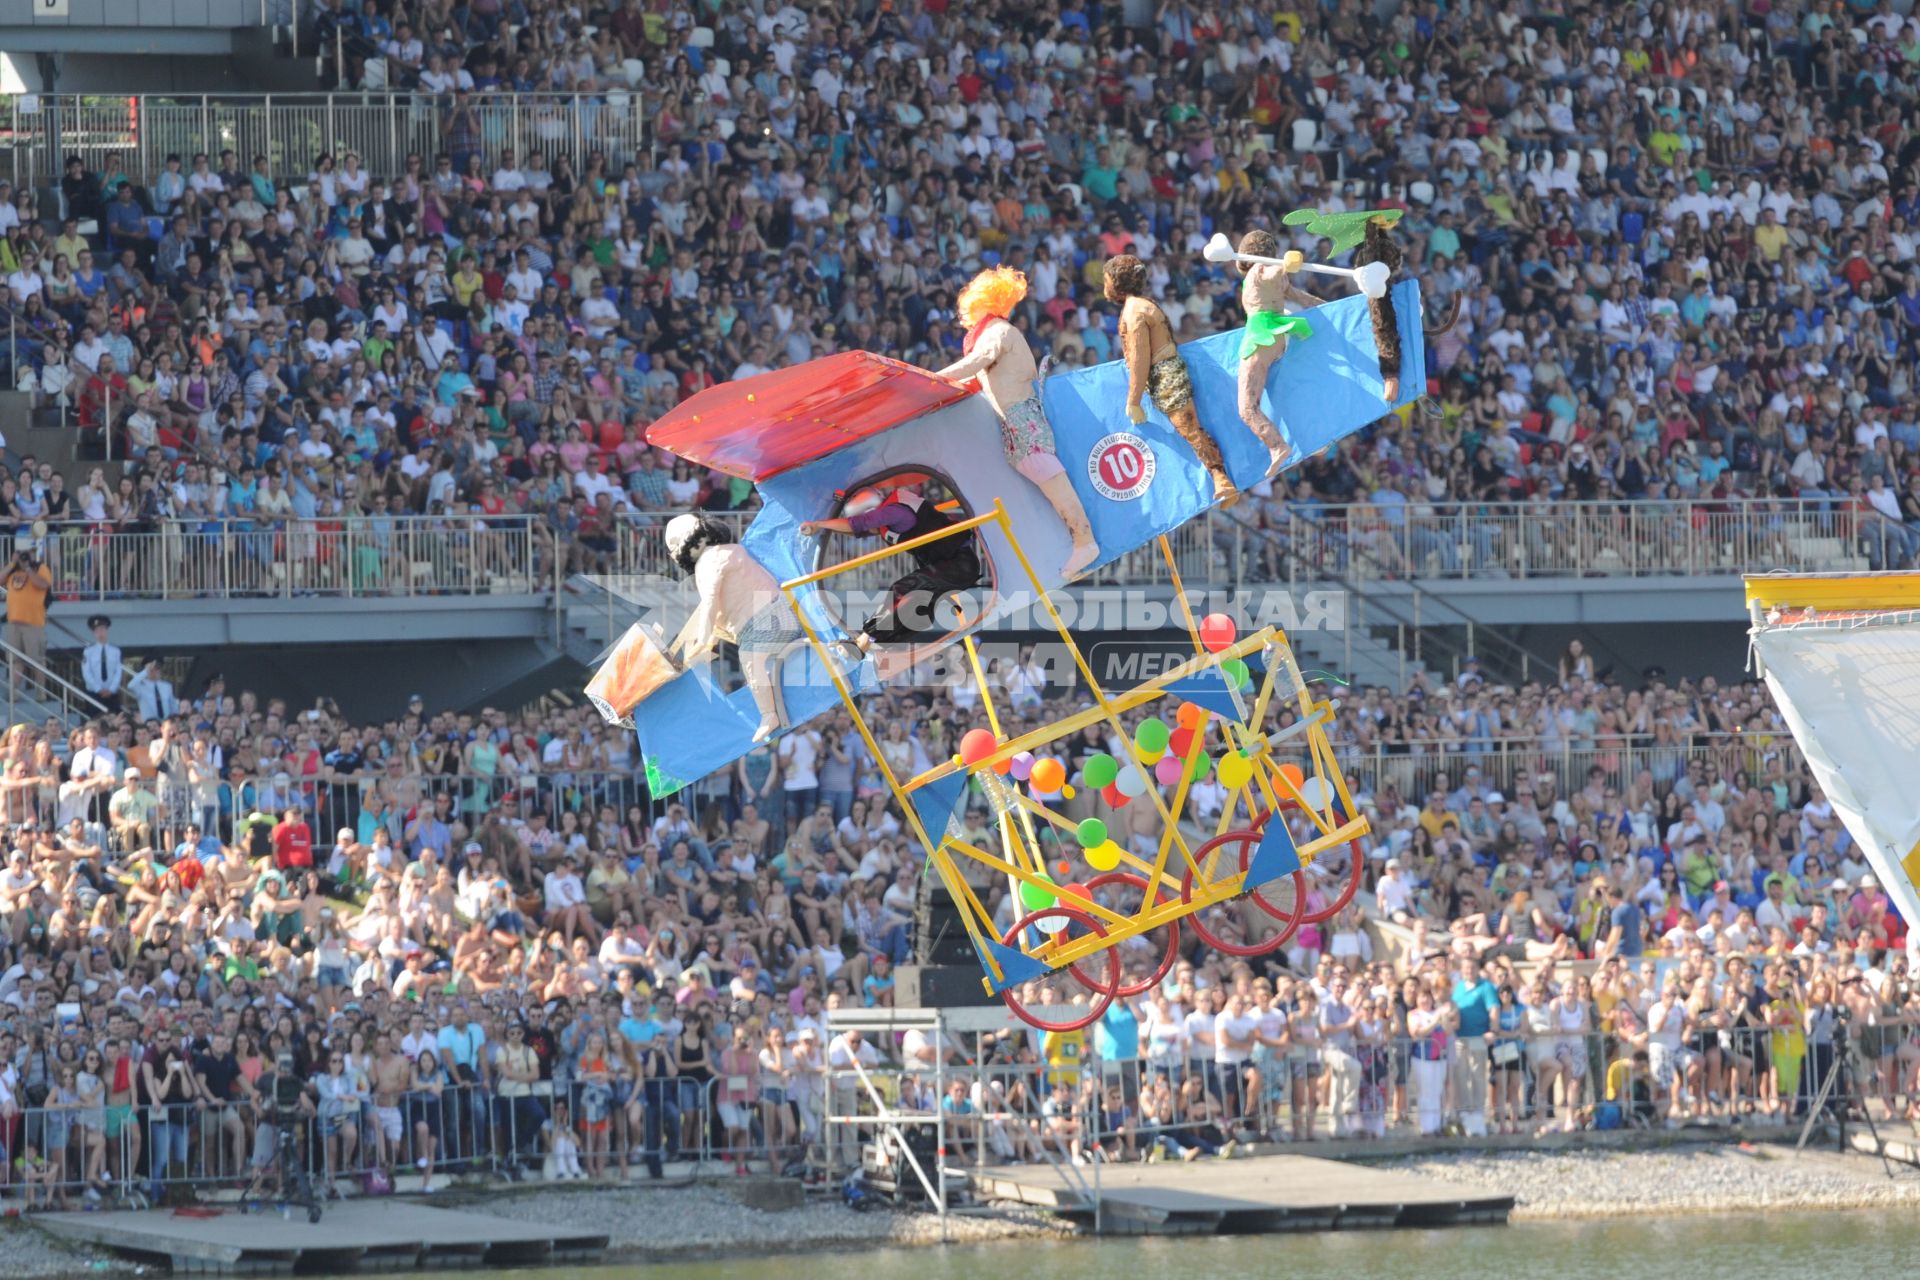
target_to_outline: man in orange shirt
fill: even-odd
[[[46,661],[47,649],[46,635],[47,598],[53,583],[52,576],[35,551],[28,549],[17,549],[8,567],[5,580],[7,620],[5,630],[5,640],[10,649],[29,658],[44,669]],[[19,663],[10,652],[8,661],[10,688],[17,694],[20,684]]]

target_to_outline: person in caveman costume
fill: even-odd
[[[967,326],[962,359],[937,372],[937,376],[959,383],[978,377],[980,388],[1000,418],[1003,450],[1010,465],[1040,489],[1067,527],[1073,546],[1062,572],[1063,580],[1072,580],[1094,562],[1099,553],[1086,512],[1056,454],[1053,431],[1046,418],[1038,386],[1039,372],[1027,340],[1007,318],[1028,292],[1025,274],[1002,266],[978,273],[961,292],[955,305],[961,322]]]
[[[1397,402],[1400,394],[1401,346],[1397,315],[1391,289],[1380,297],[1367,299],[1384,385],[1384,399],[1390,404]],[[1354,250],[1352,265],[1357,268],[1373,262],[1384,262],[1391,272],[1397,272],[1403,261],[1403,254],[1391,235],[1392,218],[1376,217],[1368,218],[1362,243]]]
[[[669,648],[689,665],[723,642],[735,642],[749,690],[761,716],[753,741],[763,741],[780,727],[774,662],[787,644],[803,637],[775,577],[734,540],[729,526],[708,517],[690,513],[673,517],[664,530],[665,549],[675,565],[694,579],[699,603]]]
[[[1136,254],[1121,254],[1109,259],[1103,268],[1106,300],[1121,305],[1118,334],[1129,381],[1126,413],[1134,424],[1147,421],[1142,397],[1148,395],[1191,448],[1214,482],[1214,497],[1222,507],[1232,506],[1241,497],[1227,471],[1218,444],[1200,423],[1194,404],[1191,375],[1176,346],[1170,322],[1158,304],[1146,292],[1146,265]]]
[[[1303,254],[1292,250],[1279,266],[1241,262],[1238,268],[1244,275],[1242,301],[1247,317],[1240,348],[1239,415],[1268,448],[1271,456],[1270,476],[1284,468],[1292,449],[1259,404],[1271,369],[1285,352],[1290,338],[1310,339],[1313,330],[1304,318],[1290,313],[1293,306],[1316,307],[1323,301],[1292,286],[1292,272],[1305,263]],[[1237,247],[1240,254],[1278,259],[1279,242],[1272,232],[1257,230],[1246,233]]]

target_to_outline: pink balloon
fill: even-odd
[[[1161,758],[1154,766],[1154,774],[1156,781],[1162,785],[1175,785],[1179,780],[1183,761],[1170,754]]]

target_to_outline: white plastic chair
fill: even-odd
[[[1316,149],[1319,136],[1319,121],[1304,117],[1294,121],[1291,127],[1292,149],[1298,152],[1308,152]]]

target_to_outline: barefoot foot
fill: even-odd
[[[1384,399],[1390,404],[1396,403],[1400,398],[1400,379],[1395,376],[1385,379]]]
[[[1097,558],[1099,554],[1098,544],[1091,541],[1074,543],[1071,554],[1062,571],[1063,581],[1069,581],[1083,573]]]

